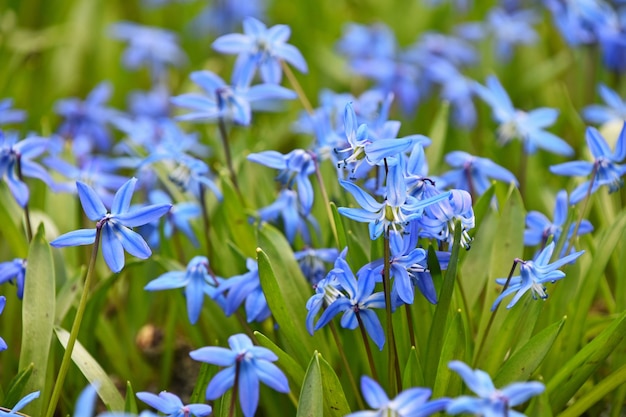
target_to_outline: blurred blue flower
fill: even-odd
[[[527,229],[524,232],[524,245],[545,245],[551,236],[556,243],[560,239],[563,227],[567,219],[568,207],[568,198],[566,190],[562,190],[557,193],[554,211],[554,221],[552,222],[542,213],[535,211],[528,212],[526,216],[526,225]],[[577,231],[578,235],[589,233],[593,231],[593,225],[587,220],[582,220]],[[566,237],[570,239],[576,225],[571,224]],[[562,257],[565,255],[566,245],[564,245],[559,256]]]
[[[533,298],[539,297],[545,300],[548,296],[544,284],[548,282],[552,283],[565,277],[565,273],[559,270],[560,267],[573,261],[583,254],[584,251],[576,252],[550,263],[550,259],[553,253],[555,246],[554,240],[539,253],[534,261],[525,261],[517,260],[520,264],[520,275],[512,277],[507,288],[498,296],[491,307],[491,311],[494,311],[500,302],[509,295],[515,292],[517,293],[508,304],[507,308],[513,307],[521,298],[526,292],[531,291]],[[507,278],[500,278],[495,281],[500,285],[506,285]]]
[[[6,297],[4,296],[0,296],[0,313],[1,315],[3,311],[6,303]],[[3,351],[7,349],[8,347],[6,343],[2,337],[0,337],[0,351]]]
[[[242,22],[245,18],[252,17],[259,19],[263,18],[267,7],[266,0],[223,0],[225,1],[210,2],[197,16],[192,23],[192,27],[197,33],[204,34],[209,33],[217,35],[226,34],[238,30],[241,26]]]
[[[183,191],[189,191],[196,196],[200,196],[200,187],[204,186],[211,190],[218,200],[222,200],[222,193],[210,177],[210,169],[202,160],[191,157],[187,155],[182,155],[174,161],[174,166],[171,167],[168,177],[177,187]]]
[[[180,398],[174,394],[166,391],[162,391],[158,395],[148,392],[138,392],[136,395],[140,400],[159,411],[161,413],[169,417],[190,417],[194,416],[201,417],[208,416],[212,411],[212,407],[205,404],[194,404],[184,405]]]
[[[421,228],[420,235],[424,237],[433,238],[452,245],[454,240],[455,222],[460,219],[462,231],[460,243],[465,249],[469,249],[472,239],[467,232],[475,227],[475,219],[472,204],[472,199],[470,194],[464,190],[453,189],[449,191],[448,198],[437,202],[426,207],[423,214],[418,221]],[[423,196],[427,198],[432,198],[442,193],[433,186],[426,188]]]
[[[18,417],[24,415],[18,412],[23,408],[29,403],[40,396],[40,391],[36,391],[27,395],[18,401],[18,402],[11,410],[7,411],[9,412],[0,410],[0,417]]]
[[[361,411],[349,414],[345,417],[383,417],[387,416],[402,417],[425,417],[430,416],[443,410],[450,401],[448,398],[442,398],[432,401],[428,401],[431,395],[431,390],[426,388],[410,388],[405,390],[400,393],[391,401],[385,392],[377,382],[368,376],[362,376],[361,381],[361,389],[363,396],[370,407],[377,409],[370,411]]]
[[[622,122],[626,121],[626,102],[620,97],[618,93],[603,84],[598,84],[598,92],[606,105],[589,105],[582,110],[583,117],[587,122],[600,125],[612,121],[617,121]]]
[[[13,104],[13,100],[9,98],[0,100],[0,126],[7,124],[18,123],[23,122],[26,118],[26,112],[22,110],[12,109]]]
[[[170,93],[168,87],[162,84],[155,84],[151,90],[147,91],[142,91],[138,90],[129,92],[127,98],[128,111],[134,116],[141,117],[145,117],[157,120],[162,120],[169,117],[171,112],[170,105]]]
[[[316,230],[318,229],[317,222],[311,214],[305,214],[303,209],[299,203],[298,195],[295,191],[288,189],[282,189],[273,203],[258,210],[258,214],[261,221],[268,222],[275,222],[279,217],[282,218],[285,235],[291,244],[294,242],[297,232],[301,235],[306,244],[311,244],[311,237],[308,226],[310,223]]]
[[[90,383],[80,394],[75,406],[73,417],[94,417],[95,403],[97,395],[97,387]],[[137,417],[136,414],[117,412],[105,412],[98,414],[98,417]],[[139,414],[139,417],[157,417],[156,413],[145,410]]]
[[[351,58],[362,59],[368,58],[389,59],[393,58],[396,52],[397,44],[394,32],[386,24],[378,22],[371,25],[365,25],[354,23],[346,23],[342,29],[342,36],[336,45],[338,51],[347,57]]]
[[[225,281],[221,278],[214,275],[209,271],[209,262],[207,258],[203,256],[196,256],[188,263],[186,271],[170,271],[151,281],[143,288],[148,291],[155,291],[180,288],[184,287],[187,303],[188,317],[191,324],[195,324],[198,320],[202,309],[205,294],[212,298],[223,308],[225,307],[225,301],[222,295],[216,293],[216,289]]]
[[[343,313],[340,323],[342,327],[353,330],[362,322],[365,329],[378,348],[382,351],[385,341],[385,335],[381,323],[373,309],[385,307],[384,292],[374,293],[376,283],[374,277],[369,274],[362,274],[356,279],[350,267],[343,258],[339,257],[336,261],[336,266],[332,273],[336,276],[339,286],[346,294],[342,296],[338,296],[326,308],[313,329],[318,330],[324,326],[338,314]]]
[[[513,47],[517,45],[529,45],[537,42],[538,36],[532,25],[538,21],[537,16],[533,10],[518,10],[510,12],[502,8],[497,7],[490,10],[486,20],[489,32],[491,32],[495,42],[496,56],[505,61],[510,60],[513,51]]]
[[[15,260],[0,263],[0,284],[8,282],[17,286],[17,295],[20,300],[23,299],[24,287],[24,282],[27,264],[26,259],[16,258]]]
[[[444,173],[440,178],[445,187],[452,187],[465,190],[473,195],[480,196],[488,189],[491,184],[490,178],[508,183],[518,184],[514,174],[489,159],[474,156],[462,151],[454,151],[449,153],[444,157],[447,164],[456,169]]]
[[[45,152],[48,147],[48,140],[40,137],[29,137],[20,141],[16,132],[4,132],[0,130],[0,179],[5,181],[14,198],[21,207],[25,207],[29,199],[29,190],[27,186],[19,177],[18,172],[18,160],[22,176],[37,178],[43,181],[48,185],[52,185],[52,179],[43,167],[36,162],[32,160]]]
[[[545,390],[545,386],[539,382],[519,382],[510,384],[500,389],[496,389],[490,377],[486,372],[478,369],[474,370],[461,361],[452,361],[448,363],[448,368],[459,374],[471,391],[479,396],[477,397],[462,396],[451,400],[445,411],[450,414],[468,413],[493,417],[500,416],[521,417],[525,416],[511,408],[522,404],[530,398],[539,394]]]
[[[315,285],[322,279],[323,279],[327,272],[326,263],[333,263],[339,255],[339,251],[334,248],[324,248],[318,249],[310,248],[306,248],[302,250],[294,253],[294,257],[298,263],[303,274],[310,284]]]
[[[94,244],[96,231],[100,229],[102,234],[102,240],[101,247],[104,259],[111,270],[117,273],[124,267],[124,250],[141,259],[147,259],[151,254],[150,248],[141,236],[130,228],[146,224],[166,214],[171,209],[171,204],[164,204],[147,206],[132,210],[129,210],[133,193],[137,180],[133,178],[126,182],[116,193],[109,213],[106,208],[94,190],[89,186],[80,182],[76,183],[80,200],[84,211],[89,219],[96,222],[96,229],[80,229],[62,235],[49,243],[55,247],[62,247]]]
[[[496,76],[489,76],[485,87],[475,82],[476,93],[491,107],[494,119],[499,123],[498,134],[499,141],[504,144],[516,138],[523,142],[524,152],[532,154],[539,148],[558,154],[568,156],[573,154],[573,150],[565,141],[544,129],[554,124],[558,116],[558,110],[550,108],[540,108],[527,112],[514,108],[512,102]]]
[[[292,45],[286,43],[291,33],[290,27],[286,25],[276,25],[268,29],[265,24],[253,17],[247,17],[243,22],[243,28],[244,34],[229,34],[221,36],[213,42],[212,47],[219,52],[227,54],[237,54],[233,77],[243,81],[245,85],[249,85],[258,67],[263,82],[271,84],[280,84],[282,76],[281,60],[292,65],[300,71],[306,73],[308,69],[306,62],[298,49]]]
[[[195,247],[199,247],[199,243],[195,233],[191,226],[190,221],[202,215],[201,207],[195,202],[189,202],[173,203],[171,198],[162,190],[151,190],[148,196],[150,204],[172,204],[172,208],[163,218],[163,237],[169,240],[175,231],[180,231],[186,236]],[[143,226],[142,234],[148,237],[148,243],[153,247],[158,247],[160,243],[161,235],[159,228],[159,220]]]
[[[213,297],[215,298],[223,295],[227,292],[225,300],[222,307],[226,315],[229,316],[236,312],[241,305],[245,300],[245,309],[248,323],[255,322],[261,322],[269,317],[271,313],[261,286],[258,269],[257,261],[249,257],[246,261],[246,265],[248,272],[225,279],[220,284],[215,290]]]
[[[237,382],[237,386],[240,405],[245,417],[253,417],[258,407],[260,382],[281,393],[289,393],[288,380],[282,371],[272,363],[279,358],[269,349],[253,345],[249,337],[244,334],[236,334],[228,338],[230,349],[218,347],[204,347],[191,352],[190,356],[195,360],[226,367],[215,375],[207,387],[206,396],[207,400],[214,400],[220,397]]]
[[[207,70],[193,72],[190,76],[193,82],[200,86],[205,94],[195,93],[188,93],[171,98],[172,103],[180,107],[191,109],[191,113],[178,116],[177,120],[190,121],[214,121],[222,118],[240,125],[248,126],[251,122],[251,110],[263,110],[270,111],[277,107],[280,100],[290,100],[296,98],[296,94],[290,90],[274,84],[260,84],[249,87],[245,80],[233,79],[233,85],[227,85],[220,77]]]
[[[591,174],[595,170],[596,170],[590,192],[593,193],[598,190],[601,186],[606,185],[609,187],[609,192],[616,192],[623,184],[622,176],[626,173],[626,165],[619,165],[626,157],[626,121],[623,126],[616,144],[615,151],[611,151],[606,141],[598,131],[598,130],[592,127],[588,127],[586,131],[586,139],[589,150],[594,158],[594,162],[584,161],[572,161],[556,165],[550,167],[551,172],[559,175],[574,176],[582,176]],[[585,197],[589,189],[590,181],[585,181],[576,188],[570,195],[570,204],[576,204]]]
[[[178,44],[177,37],[175,33],[165,29],[141,25],[131,22],[119,22],[110,26],[110,33],[113,38],[127,42],[128,46],[123,55],[123,63],[128,69],[135,70],[143,66],[148,67],[154,80],[160,80],[165,74],[165,70],[168,65],[179,66],[186,60],[186,56]]]

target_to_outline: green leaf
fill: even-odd
[[[342,417],[351,412],[350,408],[346,399],[343,388],[334,370],[326,360],[318,353],[318,358],[320,366],[323,385],[324,409],[324,416],[335,417]]]
[[[50,247],[45,239],[45,231],[42,223],[39,228],[30,245],[26,271],[24,293],[22,305],[22,340],[19,369],[23,369],[34,363],[34,371],[25,386],[25,392],[41,391],[42,398],[47,399],[46,383],[48,364],[48,358],[51,346],[55,307],[55,288],[54,267]],[[35,401],[28,405],[25,412],[34,415],[41,415],[46,401]]]
[[[276,363],[286,374],[293,382],[297,384],[296,389],[300,387],[305,375],[303,368],[288,354],[263,334],[259,332],[254,332],[259,345],[269,349],[278,356],[278,360]]]
[[[125,400],[124,411],[128,413],[137,414],[138,410],[135,395],[131,382],[127,380],[126,392],[126,396]]]
[[[448,122],[450,105],[447,101],[442,103],[433,122],[430,130],[427,136],[432,140],[432,144],[425,149],[425,153],[428,161],[433,164],[435,164],[442,160],[448,127]]]
[[[3,400],[3,404],[11,409],[24,395],[30,393],[26,391],[26,385],[33,372],[34,368],[34,364],[32,363],[26,367],[19,371],[19,372],[11,381],[8,386],[8,390]]]
[[[107,374],[94,358],[87,352],[87,351],[77,340],[70,357],[90,383],[99,385],[98,394],[101,399],[108,408],[113,411],[122,411],[125,407],[125,402],[113,382]],[[54,330],[57,337],[64,349],[67,345],[69,334],[65,329],[55,326]]]
[[[439,364],[437,371],[437,375],[434,384],[432,394],[433,398],[437,398],[443,396],[444,394],[459,393],[461,384],[460,380],[457,378],[451,380],[452,373],[448,368],[448,364],[451,360],[462,359],[465,353],[465,331],[463,325],[463,318],[462,313],[459,309],[451,320],[445,338],[441,353],[438,360]],[[451,383],[455,385],[452,387],[448,386]]]
[[[209,382],[215,374],[217,367],[205,362],[201,362],[200,371],[189,402],[192,403],[205,403],[205,392]]]
[[[0,186],[0,201],[3,201],[0,205],[0,224],[2,224],[1,233],[4,237],[4,242],[11,242],[11,249],[16,257],[24,258],[28,251],[28,245],[25,233],[21,226],[20,222],[16,222],[15,219],[21,219],[23,215],[21,210],[17,204],[13,203],[13,198],[3,181]]]
[[[561,410],[565,405],[588,379],[602,364],[608,355],[612,353],[622,340],[626,334],[626,312],[623,312],[620,316],[613,321],[610,326],[605,329],[590,342],[586,345],[571,359],[564,364],[556,375],[551,379],[547,385],[546,390],[550,395],[550,402],[554,412]]]
[[[319,361],[319,354],[316,350],[311,358],[302,386],[300,394],[297,412],[297,417],[322,417],[324,400],[323,393],[323,386],[320,366]]]
[[[417,352],[415,347],[412,347],[407,360],[402,377],[402,385],[405,390],[411,387],[420,387],[424,386],[423,372]]]
[[[494,379],[494,384],[499,387],[506,385],[515,381],[526,381],[530,376],[539,366],[546,356],[553,345],[565,322],[566,318],[565,318],[544,329],[531,338],[527,343],[509,358],[499,370]]]
[[[339,247],[338,247],[340,251],[347,246],[347,241],[345,229],[343,223],[342,217],[339,213],[336,204],[333,202],[329,202],[330,205],[336,229]]]

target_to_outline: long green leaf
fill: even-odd
[[[402,376],[402,384],[404,389],[407,389],[411,387],[421,387],[424,385],[423,372],[417,352],[415,348],[416,347],[412,347],[409,353],[407,361]]]
[[[215,374],[217,369],[216,365],[212,365],[202,361],[198,377],[194,386],[194,389],[190,398],[190,403],[200,403],[204,402],[205,398],[205,391],[210,381]]]
[[[126,393],[124,411],[128,413],[137,414],[138,410],[135,395],[131,382],[127,380],[126,389]]]
[[[297,412],[297,417],[322,417],[324,400],[323,393],[323,386],[318,352],[314,352],[305,375],[300,394]]]
[[[101,399],[108,408],[113,411],[123,411],[125,407],[125,403],[124,399],[120,394],[115,385],[108,375],[99,364],[84,348],[77,340],[72,352],[72,360],[90,383],[99,385],[98,394]],[[69,337],[69,332],[59,327],[55,327],[54,331],[61,345],[66,348]]]
[[[447,364],[452,360],[464,360],[465,348],[465,330],[463,327],[463,317],[461,311],[457,311],[451,319],[439,359],[439,365],[437,370],[437,374],[432,391],[433,398],[437,398],[447,394],[452,394],[459,393],[460,389],[460,381],[457,377],[451,381],[452,372],[448,369]],[[449,384],[455,384],[450,387]]]
[[[20,370],[18,374],[12,379],[8,386],[8,390],[6,394],[3,399],[2,403],[7,407],[12,408],[24,395],[29,393],[25,388],[27,383],[33,372],[34,368],[34,364],[31,363],[26,367]]]
[[[350,408],[346,399],[344,391],[338,378],[334,370],[326,360],[318,353],[318,358],[320,366],[323,385],[324,405],[324,416],[335,417],[342,417],[351,412]]]
[[[255,332],[259,345],[268,348],[278,356],[277,364],[296,385],[296,387],[291,390],[296,390],[300,387],[305,375],[304,370],[293,358],[263,334],[259,332]]]
[[[22,313],[22,340],[19,369],[24,369],[32,363],[35,367],[25,386],[25,392],[41,391],[42,398],[47,399],[46,380],[49,354],[51,345],[55,313],[55,290],[54,267],[50,247],[45,239],[45,231],[42,223],[39,228],[30,245],[26,271]],[[36,401],[29,404],[25,412],[34,415],[41,415],[45,401]]]

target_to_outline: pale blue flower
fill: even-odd
[[[25,120],[26,116],[26,112],[22,110],[14,109],[12,108],[13,104],[13,100],[9,98],[0,100],[0,126],[5,124],[20,123]]]
[[[0,313],[1,315],[3,311],[6,304],[6,297],[4,296],[0,296]],[[8,347],[6,343],[2,337],[0,337],[0,351],[3,351],[7,349]]]
[[[478,196],[482,195],[491,185],[491,180],[493,179],[517,185],[518,183],[514,175],[508,170],[495,163],[489,159],[474,156],[462,151],[455,151],[448,153],[445,157],[446,163],[455,169],[444,173],[439,179],[448,187],[452,187],[462,189]]]
[[[177,395],[166,391],[162,391],[158,395],[148,392],[138,392],[136,395],[140,400],[154,408],[168,417],[204,417],[210,415],[212,411],[212,407],[205,404],[193,404],[185,405]]]
[[[621,123],[626,121],[626,103],[617,92],[602,84],[598,84],[598,93],[606,105],[600,105],[596,104],[585,107],[582,111],[583,118],[590,123],[602,125],[602,124],[613,121],[618,121]]]
[[[23,298],[24,288],[24,282],[27,264],[26,259],[16,258],[14,260],[0,263],[0,284],[8,282],[17,286],[17,295],[20,300]]]

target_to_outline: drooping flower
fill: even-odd
[[[0,263],[0,284],[8,282],[17,286],[17,295],[20,300],[23,299],[24,283],[27,263],[26,259],[17,258],[11,261]]]
[[[158,395],[148,392],[138,392],[136,395],[140,400],[154,408],[168,417],[204,417],[210,415],[212,411],[212,407],[206,404],[193,404],[185,405],[177,395],[166,391],[162,391]]]
[[[421,228],[420,235],[430,238],[434,238],[452,245],[454,240],[455,222],[460,220],[462,230],[460,243],[465,249],[469,249],[472,239],[467,232],[475,226],[475,219],[472,204],[472,199],[470,194],[464,190],[452,189],[449,193],[448,198],[427,206],[424,210],[424,214],[419,220]],[[427,186],[423,195],[425,198],[432,198],[442,193],[433,186]]]
[[[244,334],[236,334],[228,338],[230,349],[219,347],[204,347],[191,352],[190,356],[195,360],[226,367],[215,375],[207,387],[206,397],[209,401],[220,397],[237,382],[239,402],[245,417],[253,417],[258,407],[260,382],[281,393],[289,393],[288,380],[282,371],[272,363],[279,358],[269,349],[253,345],[249,337]]]
[[[203,256],[196,256],[188,263],[186,271],[170,271],[151,281],[143,288],[148,291],[153,291],[180,288],[185,287],[185,295],[187,303],[188,317],[191,324],[195,324],[199,318],[203,304],[205,295],[215,299],[220,306],[224,307],[224,297],[220,295],[216,294],[216,288],[225,281],[222,278],[212,275],[209,270],[209,262],[207,258]]]
[[[129,210],[137,178],[133,178],[127,182],[116,192],[110,212],[106,208],[94,190],[86,184],[80,182],[76,183],[80,200],[84,211],[89,219],[96,222],[96,229],[79,229],[60,236],[50,243],[53,247],[60,247],[86,245],[94,243],[98,229],[101,231],[102,240],[101,245],[103,256],[110,269],[114,272],[119,272],[124,266],[124,250],[141,259],[147,259],[151,254],[151,250],[142,237],[131,229],[153,221],[167,213],[171,209],[171,204],[150,205],[133,210]]]
[[[550,167],[551,172],[559,175],[576,176],[590,175],[595,169],[595,174],[592,180],[586,181],[578,186],[570,195],[570,204],[576,204],[584,198],[589,189],[590,181],[593,181],[590,193],[595,193],[602,185],[608,185],[610,193],[618,190],[623,184],[622,176],[626,173],[626,165],[619,165],[626,157],[626,123],[625,121],[620,134],[614,152],[611,151],[606,141],[598,131],[598,130],[592,127],[588,127],[586,131],[586,139],[588,147],[594,158],[594,162],[584,161],[575,161],[567,162]]]
[[[154,190],[150,192],[148,197],[151,204],[173,204],[171,210],[163,218],[163,237],[169,240],[176,231],[182,232],[190,241],[195,247],[200,245],[190,223],[192,219],[198,218],[202,214],[201,207],[195,202],[183,202],[174,204],[169,196],[163,190]],[[142,235],[147,236],[148,242],[151,246],[159,246],[161,235],[158,221],[145,225],[147,234],[142,229]]]
[[[448,398],[440,398],[432,401],[428,401],[431,395],[431,390],[427,388],[410,388],[405,390],[400,393],[391,401],[385,392],[377,382],[368,376],[362,376],[361,381],[361,390],[364,398],[369,406],[375,409],[371,411],[361,411],[349,414],[345,417],[384,417],[388,416],[399,417],[427,417],[444,410],[447,405],[450,401]]]
[[[519,382],[510,384],[500,389],[496,389],[490,377],[486,372],[478,369],[474,370],[461,361],[450,361],[448,367],[459,374],[466,384],[478,397],[463,396],[452,399],[446,408],[446,413],[453,414],[467,413],[492,417],[500,416],[521,417],[525,416],[511,408],[522,404],[532,397],[538,395],[544,391],[545,387],[542,383],[534,381],[530,382]]]
[[[516,293],[507,306],[507,308],[513,307],[521,298],[521,297],[530,290],[534,298],[538,297],[544,299],[548,297],[544,284],[548,282],[552,283],[565,277],[565,273],[559,270],[559,268],[573,261],[583,254],[584,251],[575,252],[550,263],[550,259],[553,253],[555,246],[554,240],[542,250],[537,256],[535,260],[524,261],[518,260],[520,264],[520,275],[512,277],[507,288],[497,297],[490,310],[494,311],[503,299],[512,293]],[[500,285],[505,285],[508,279],[504,278],[500,278],[495,281]]]
[[[311,237],[307,224],[311,224],[314,228],[317,227],[317,223],[311,214],[305,214],[304,210],[299,202],[298,194],[295,190],[283,189],[273,203],[258,210],[258,214],[261,221],[270,222],[275,222],[278,218],[282,218],[284,229],[284,234],[292,244],[298,232],[306,244],[311,244]]]

